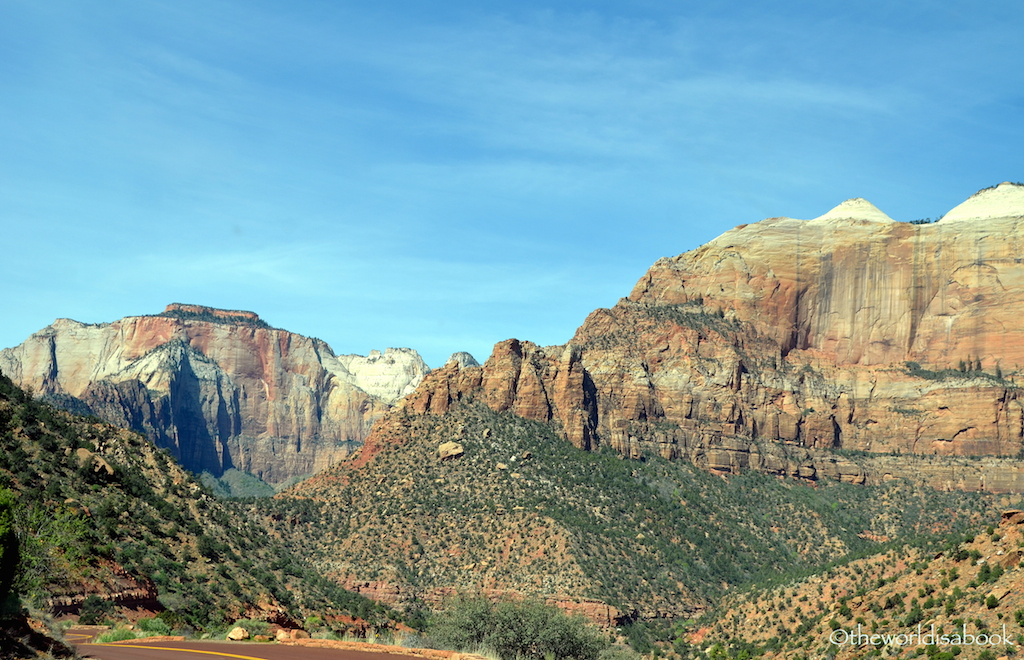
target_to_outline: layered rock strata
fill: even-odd
[[[429,370],[418,354],[410,348],[371,352],[370,356],[336,355],[325,342],[268,326],[253,313],[174,304],[159,316],[139,316],[93,325],[60,318],[15,348],[0,351],[0,370],[17,383],[70,408],[93,413],[116,424],[146,433],[157,445],[168,448],[191,471],[219,474],[232,466],[274,483],[320,470],[344,458],[363,441],[373,422],[399,398],[412,390]]]
[[[402,405],[417,413],[442,413],[464,397],[480,398],[492,409],[559,424],[567,440],[587,450],[604,443],[633,458],[648,454],[687,459],[711,469],[733,471],[747,467],[817,479],[823,475],[864,483],[914,470],[941,487],[1021,492],[1024,485],[1017,462],[1006,460],[955,467],[956,461],[890,465],[875,459],[858,466],[836,458],[835,450],[904,456],[973,456],[1018,457],[1024,450],[1024,392],[1016,385],[1024,359],[1024,216],[1024,185],[1004,183],[976,194],[932,225],[895,222],[864,199],[849,200],[814,221],[776,218],[737,227],[696,250],[657,262],[618,305],[592,313],[567,345],[547,347],[513,339],[498,343],[483,367],[452,363],[430,374]]]

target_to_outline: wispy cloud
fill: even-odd
[[[465,347],[465,337],[525,336],[563,342],[591,308],[614,303],[656,258],[694,247],[735,224],[773,215],[815,217],[849,196],[866,196],[894,217],[923,217],[951,207],[976,189],[1018,176],[1023,44],[1019,37],[1020,3],[997,2],[981,12],[966,3],[856,3],[839,7],[814,3],[635,3],[560,10],[526,1],[497,14],[478,4],[355,3],[111,2],[95,6],[58,2],[14,4],[0,26],[0,182],[0,226],[10,248],[0,267],[7,309],[26,318],[86,314],[91,321],[153,310],[175,298],[249,308],[322,334],[344,352],[382,332],[408,345]],[[21,341],[27,320],[5,336],[0,343]]]
[[[390,305],[416,304],[479,304],[500,301],[504,304],[529,304],[556,290],[561,295],[575,295],[582,292],[569,268],[557,263],[524,265],[513,259],[501,261],[499,256],[480,255],[475,259],[464,259],[455,253],[432,257],[403,254],[383,255],[389,248],[385,241],[351,242],[343,245],[322,244],[296,244],[246,251],[201,251],[180,255],[164,252],[125,257],[125,265],[114,272],[134,272],[137,287],[165,286],[168,281],[200,283],[211,289],[228,289],[243,285],[257,285],[269,296],[289,295],[298,298],[356,304],[369,301]]]

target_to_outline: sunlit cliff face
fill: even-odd
[[[935,224],[896,223],[864,199],[849,200],[814,221],[775,218],[736,228],[696,250],[656,262],[626,300],[590,315],[567,346],[543,347],[513,340],[499,343],[483,368],[438,370],[404,404],[417,412],[443,412],[452,402],[476,392],[495,410],[509,410],[533,419],[557,421],[567,439],[583,448],[607,444],[630,456],[654,453],[670,458],[686,458],[709,468],[733,471],[746,467],[813,478],[827,476],[855,482],[873,482],[906,469],[894,466],[872,470],[814,452],[834,448],[898,454],[1016,456],[1024,444],[1024,406],[1012,382],[1024,361],[1024,328],[1016,320],[1024,315],[1024,268],[1018,245],[1024,237],[1024,186],[1005,183],[976,195]],[[920,468],[939,487],[1019,490],[1024,484],[1016,470],[974,467],[966,471],[946,467]]]

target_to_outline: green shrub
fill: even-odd
[[[154,617],[152,618],[142,618],[137,623],[140,630],[147,633],[152,636],[163,636],[170,635],[171,631],[166,621],[161,618]]]
[[[98,636],[96,641],[99,643],[106,643],[120,641],[131,640],[137,638],[136,634],[132,631],[125,628],[116,628]]]
[[[243,628],[252,635],[265,635],[269,634],[270,624],[266,621],[243,619],[235,622],[234,625]]]
[[[617,646],[611,646],[601,651],[599,655],[599,660],[641,660],[641,655],[629,647]]]
[[[459,649],[486,647],[494,650],[502,660],[513,660],[517,658],[595,660],[608,644],[600,632],[580,617],[570,617],[557,608],[537,601],[491,603],[483,598],[464,598],[457,600],[438,616],[436,624],[429,631],[431,636],[442,644]]]
[[[93,595],[89,595],[84,601],[80,609],[79,623],[83,625],[96,625],[100,623],[113,613],[114,607],[113,603]]]

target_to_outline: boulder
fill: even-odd
[[[91,461],[93,466],[93,471],[97,473],[103,472],[110,476],[114,476],[114,471],[107,461],[100,456],[84,448],[78,448],[75,453],[81,463],[84,464]]]
[[[1010,590],[1005,588],[997,588],[992,591],[989,595],[993,597],[998,601],[1001,601],[1004,597],[1010,593]]]
[[[299,629],[283,629],[283,628],[277,631],[276,636],[277,641],[286,641],[300,639],[307,639],[311,637],[307,631]]]
[[[439,459],[442,461],[454,459],[460,457],[464,454],[464,449],[462,445],[453,441],[449,441],[441,444],[438,448]]]
[[[250,635],[248,631],[243,628],[239,626],[235,626],[227,635],[227,639],[233,641],[240,641],[244,640],[249,639]]]

